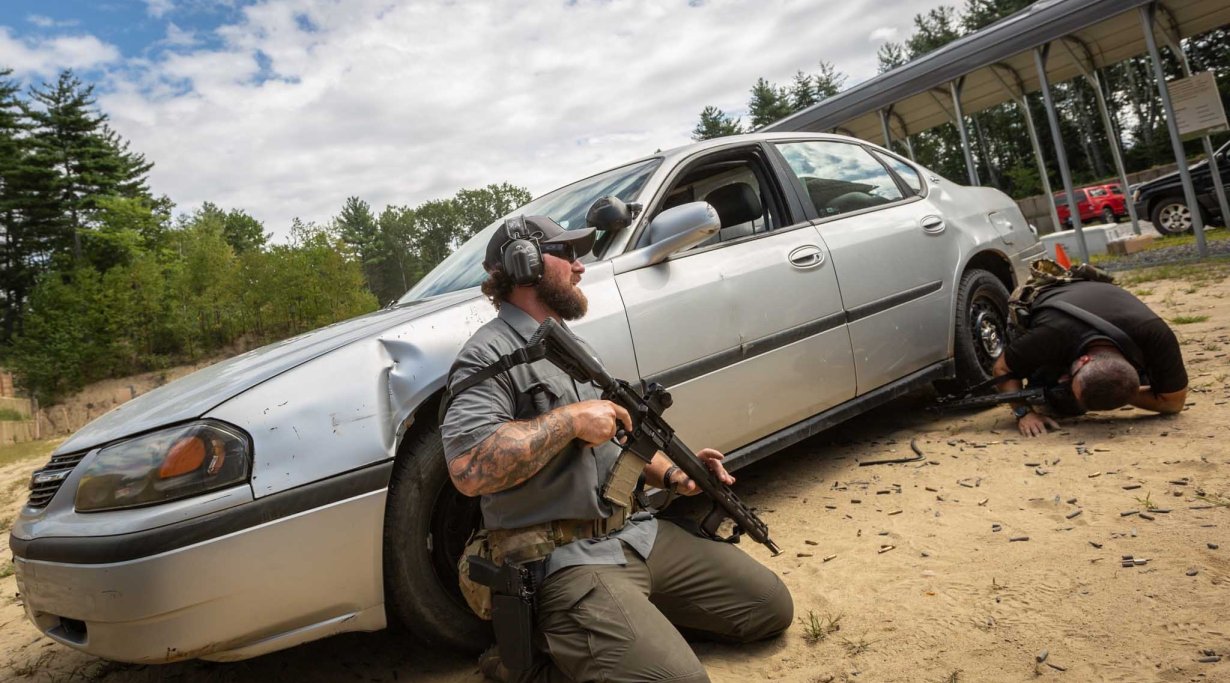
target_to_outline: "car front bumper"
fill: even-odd
[[[213,527],[226,533],[165,552],[126,558],[155,535],[164,540],[169,537],[167,528],[110,537],[11,539],[18,585],[28,617],[48,638],[108,660],[157,663],[196,658],[224,661],[243,659],[345,631],[378,630],[385,626],[381,561],[382,527],[387,488],[381,488],[269,519],[272,508],[257,501],[216,516]],[[235,530],[229,528],[255,519],[261,521]]]

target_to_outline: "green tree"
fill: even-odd
[[[889,41],[878,47],[877,54],[878,68],[877,73],[881,74],[908,63],[909,59],[905,49],[901,43],[893,42]]]
[[[815,100],[820,101],[839,94],[843,88],[847,79],[846,75],[840,71],[830,62],[823,60],[819,63],[818,73],[812,78]]]
[[[33,106],[27,107],[27,114],[35,125],[31,138],[35,164],[56,170],[55,197],[70,233],[73,257],[81,257],[81,234],[88,228],[100,196],[149,197],[145,177],[152,165],[141,155],[128,151],[128,144],[106,125],[107,117],[98,111],[92,85],[85,85],[68,70],[60,74],[56,84],[32,89]]]
[[[788,116],[792,113],[789,94],[786,90],[778,87],[762,77],[756,83],[750,91],[749,110],[750,123],[753,129],[757,129]]]
[[[701,111],[699,121],[693,130],[691,136],[693,140],[699,141],[740,134],[744,132],[742,128],[741,119],[733,119],[716,106],[708,105]]]
[[[819,101],[817,97],[816,87],[812,76],[800,70],[795,74],[789,93],[790,104],[793,111],[799,111],[815,104]]]

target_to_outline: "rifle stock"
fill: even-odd
[[[718,540],[736,541],[744,533],[765,546],[776,556],[782,551],[770,538],[767,524],[737,498],[731,488],[718,480],[704,463],[677,436],[661,414],[670,404],[669,393],[660,387],[651,386],[645,397],[636,393],[627,382],[612,377],[597,358],[592,354],[569,332],[549,317],[541,325],[527,344],[527,349],[540,346],[544,350],[546,359],[564,370],[576,381],[592,383],[603,391],[603,398],[622,406],[629,412],[633,422],[632,430],[624,435],[624,448],[649,463],[660,449],[712,500],[714,507],[701,523],[701,530],[706,536]],[[718,527],[727,516],[735,523],[735,534],[724,540],[718,534]]]

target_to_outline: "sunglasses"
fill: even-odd
[[[542,253],[551,255],[566,261],[570,263],[576,260],[578,257],[572,244],[564,242],[547,242],[540,245]]]

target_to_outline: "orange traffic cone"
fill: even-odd
[[[1057,242],[1055,245],[1056,256],[1055,260],[1057,264],[1066,270],[1071,270],[1071,262],[1062,244]]]

